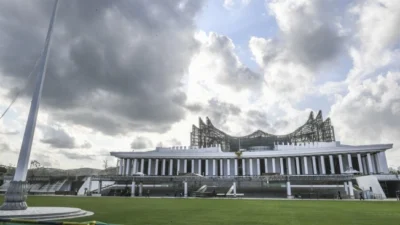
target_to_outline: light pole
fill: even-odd
[[[26,203],[27,195],[27,189],[28,183],[26,182],[26,178],[30,160],[30,155],[36,124],[38,111],[47,67],[48,55],[50,47],[51,37],[53,30],[53,26],[57,12],[58,0],[55,0],[53,11],[51,17],[43,51],[40,60],[38,74],[37,74],[34,92],[32,98],[28,119],[26,125],[22,143],[15,174],[5,195],[5,200],[2,206],[0,206],[0,210],[24,210],[28,207]]]

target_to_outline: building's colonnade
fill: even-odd
[[[153,158],[124,158],[120,159],[119,168],[119,175],[131,175],[135,173],[143,173],[147,175],[166,176],[176,175],[182,173],[194,173],[206,176],[256,176],[265,173],[275,173],[283,175],[317,175],[342,174],[351,167],[363,174],[368,174],[387,173],[386,157],[384,152],[376,152],[374,153],[326,155],[282,157],[244,158],[218,159],[201,159]]]

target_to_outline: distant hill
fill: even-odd
[[[41,176],[81,176],[102,175],[115,175],[117,171],[117,167],[110,167],[105,170],[90,168],[84,168],[70,169],[66,170],[55,168],[42,168],[44,167],[40,168],[29,169],[28,174],[28,176],[34,174],[32,175]],[[3,175],[11,176],[9,175],[14,175],[15,169],[15,167],[6,166],[7,170],[7,172]]]

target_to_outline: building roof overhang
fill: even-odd
[[[320,148],[296,149],[292,149],[269,151],[261,151],[243,152],[240,154],[240,158],[253,158],[276,157],[295,157],[304,156],[327,155],[366,153],[380,152],[392,148],[394,144],[380,144],[376,145],[371,145],[349,146],[346,145],[338,147]],[[201,149],[196,150],[178,150],[165,152],[161,151],[135,152],[110,152],[110,155],[120,158],[152,158],[157,159],[164,158],[191,159],[196,158],[207,159],[211,159],[238,158],[237,153],[233,152],[222,152],[218,151],[212,152],[202,152]]]

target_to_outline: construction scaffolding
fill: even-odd
[[[253,146],[265,146],[273,149],[275,143],[293,144],[319,142],[331,142],[335,141],[334,128],[331,124],[330,118],[328,118],[324,121],[322,116],[322,112],[320,110],[315,118],[313,112],[311,112],[308,119],[305,124],[301,126],[293,132],[286,135],[278,135],[270,134],[260,130],[258,130],[246,136],[238,137],[229,135],[215,127],[207,116],[205,124],[201,118],[199,118],[199,127],[193,125],[190,137],[191,146],[196,146],[200,148],[209,146],[213,146],[217,144],[221,145],[222,151],[227,152],[235,152],[242,148],[246,149]]]

